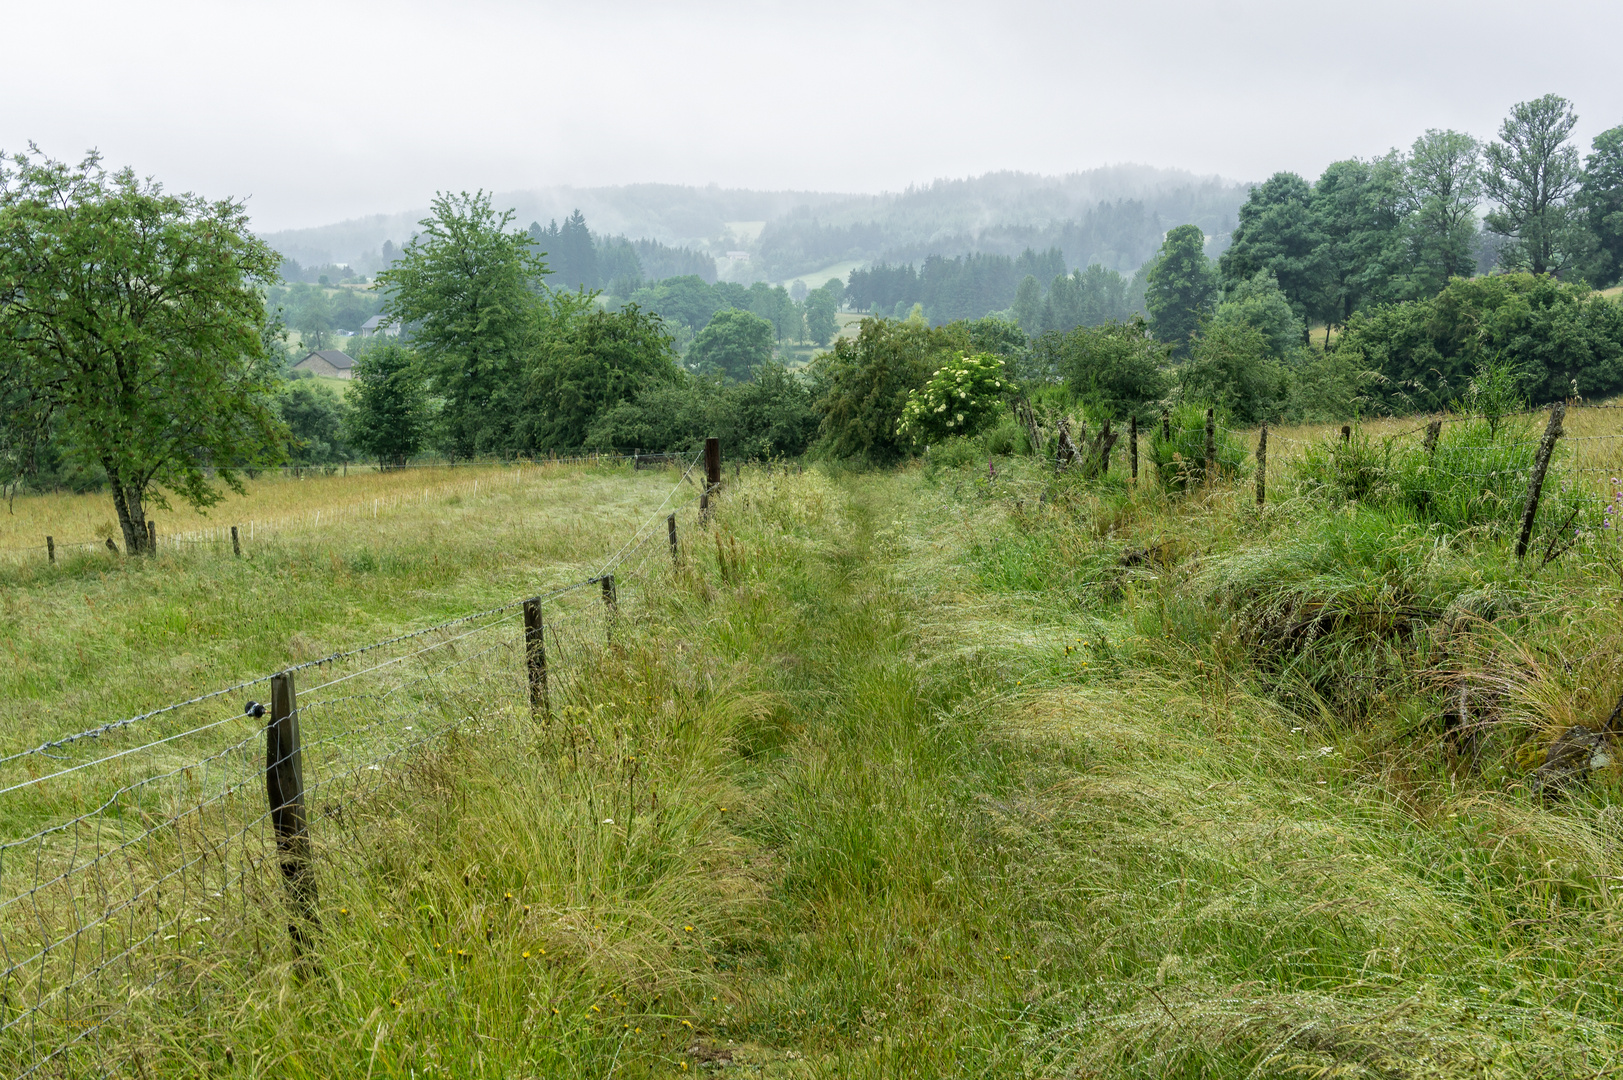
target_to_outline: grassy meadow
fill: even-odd
[[[1175,495],[1144,478],[1086,481],[1014,459],[878,473],[745,471],[704,529],[686,516],[679,565],[658,544],[621,590],[618,617],[570,643],[567,688],[539,718],[493,693],[477,723],[404,756],[344,826],[315,822],[320,933],[311,963],[294,960],[279,903],[209,906],[197,941],[156,989],[118,987],[30,1030],[48,1041],[99,1010],[125,1010],[87,1053],[119,1075],[282,1077],[676,1077],[739,1067],[764,1077],[1600,1076],[1623,1066],[1618,766],[1553,802],[1529,794],[1528,774],[1565,725],[1603,722],[1623,686],[1623,560],[1600,531],[1544,566],[1517,565],[1501,528],[1442,529],[1398,508],[1341,500],[1292,479],[1286,447],[1316,433],[1282,428],[1265,510],[1246,479]],[[7,733],[28,724],[28,739],[580,577],[661,502],[675,474],[567,467],[399,507],[392,517],[288,531],[238,562],[210,547],[129,562],[101,555],[6,570]],[[303,482],[344,505],[387,476]],[[1450,735],[1443,716],[1463,692],[1485,724]],[[27,1061],[30,1043],[0,1035],[0,1060]]]

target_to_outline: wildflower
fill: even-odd
[[[684,930],[688,932],[693,932],[695,928],[691,925],[685,925]]]
[[[601,1010],[598,1005],[594,1004],[590,1007],[592,1011],[595,1011],[601,1013]]]
[[[682,1025],[689,1027],[691,1029],[693,1026],[690,1021],[684,1019],[681,1021]]]
[[[522,954],[522,958],[527,959],[531,958],[531,953],[528,951],[524,951]]]
[[[603,824],[608,824],[610,825],[614,824],[614,820],[611,818],[607,818],[603,820]]]

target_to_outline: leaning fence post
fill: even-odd
[[[1136,414],[1131,414],[1129,418],[1129,448],[1130,474],[1132,482],[1136,483],[1138,476],[1138,436]]]
[[[1215,451],[1215,411],[1212,407],[1206,410],[1205,437],[1205,478],[1208,485],[1214,483],[1216,478],[1215,471],[1216,456]]]
[[[266,787],[279,865],[294,918],[288,927],[296,956],[304,954],[311,942],[311,931],[320,927],[315,907],[317,898],[316,884],[311,865],[310,846],[305,804],[300,737],[294,674],[289,671],[272,676],[270,717],[266,727]]]
[[[1261,508],[1265,503],[1266,466],[1267,462],[1267,442],[1268,430],[1267,425],[1263,424],[1260,431],[1256,454],[1257,468],[1256,491],[1256,503]]]
[[[670,552],[674,568],[679,566],[679,555],[676,517],[675,513],[670,513],[667,518],[668,535]]]
[[[1562,433],[1562,423],[1565,411],[1565,402],[1557,402],[1552,406],[1550,418],[1536,457],[1527,493],[1516,550],[1516,557],[1519,562],[1524,558],[1537,511],[1543,483],[1555,443]]]
[[[538,710],[549,713],[547,669],[541,601],[539,597],[524,600],[523,606],[524,635],[526,650],[526,660],[532,712]]]
[[[47,546],[48,562],[54,565],[56,561],[55,550],[54,537],[46,535]]]

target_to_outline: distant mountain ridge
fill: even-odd
[[[954,255],[977,251],[1013,254],[1026,247],[1060,246],[1068,264],[1079,267],[1095,260],[1128,273],[1152,253],[1166,229],[1188,222],[1201,226],[1217,250],[1224,246],[1249,185],[1217,177],[1139,165],[1118,165],[1057,176],[1002,171],[964,179],[942,179],[893,193],[864,194],[701,187],[651,183],[591,188],[561,187],[494,193],[495,206],[513,209],[516,227],[562,219],[580,209],[594,235],[647,239],[716,256],[743,250],[751,259],[730,271],[741,278],[783,280],[840,262],[917,261],[931,254]],[[397,246],[410,239],[428,209],[367,217],[327,225],[263,234],[285,256],[306,264],[344,263],[370,273],[384,265],[383,242]]]

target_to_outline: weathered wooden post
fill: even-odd
[[[1348,445],[1350,441],[1351,430],[1350,425],[1343,424],[1340,429],[1341,441],[1342,445]]]
[[[47,546],[48,562],[54,565],[56,561],[54,538],[48,534],[46,538]]]
[[[1562,433],[1562,423],[1565,411],[1565,402],[1557,402],[1552,406],[1550,418],[1536,457],[1529,483],[1516,550],[1517,561],[1524,559],[1536,515],[1542,487],[1555,443]]]
[[[524,600],[523,613],[526,665],[529,684],[532,713],[538,710],[549,714],[547,667],[541,601],[539,597]]]
[[[617,615],[617,593],[615,577],[612,573],[603,575],[601,579],[602,598],[606,612],[606,639],[612,640],[614,626]]]
[[[1437,444],[1439,439],[1442,423],[1441,419],[1434,419],[1427,426],[1423,444],[1423,449],[1429,458],[1434,457]]]
[[[700,505],[701,521],[708,521],[711,512],[710,499],[719,492],[721,481],[721,453],[719,437],[708,437],[705,442],[704,454],[706,477],[704,489],[701,493]]]
[[[312,931],[319,928],[316,884],[311,864],[310,846],[304,794],[301,746],[294,674],[290,671],[272,676],[270,717],[266,727],[266,788],[279,866],[293,917],[288,929],[296,955],[303,956],[312,941]],[[249,714],[262,716],[263,708],[250,703]]]
[[[157,548],[157,542],[155,522],[149,519],[146,523],[148,550],[148,554],[156,554]]]
[[[670,513],[667,518],[668,536],[670,552],[674,568],[679,566],[679,554],[676,518],[675,513]]]
[[[1208,485],[1214,483],[1216,478],[1215,466],[1216,462],[1215,443],[1215,408],[1209,408],[1206,412],[1205,435],[1205,479]]]
[[[113,538],[108,537],[105,542],[108,549],[116,555],[119,553],[119,549]]]
[[[1129,448],[1130,474],[1132,482],[1136,483],[1138,476],[1138,436],[1136,414],[1131,414],[1129,418]]]
[[[232,525],[230,531],[233,550],[235,556],[241,557],[241,548],[238,529],[238,526]]]
[[[1257,468],[1256,491],[1257,506],[1262,507],[1265,503],[1265,495],[1268,427],[1265,423],[1261,428],[1256,453]]]

